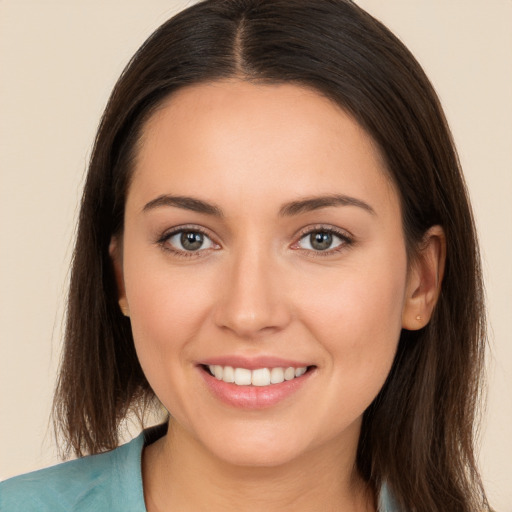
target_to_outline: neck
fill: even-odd
[[[169,510],[192,511],[203,510],[229,512],[243,510],[249,512],[261,511],[270,512],[321,510],[325,512],[345,511],[356,512],[375,511],[375,496],[360,477],[355,467],[357,436],[354,443],[332,442],[303,454],[299,458],[278,465],[253,467],[232,464],[217,457],[210,452],[187,432],[171,421],[168,434],[145,449],[143,457],[143,475],[145,499],[148,512],[163,512]]]

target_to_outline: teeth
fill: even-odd
[[[273,368],[270,373],[270,381],[273,385],[274,384],[280,383],[284,381],[284,372],[283,368],[277,368]]]
[[[288,381],[289,380],[293,380],[291,379],[295,378],[295,370],[293,367],[289,367],[285,369],[284,374],[284,379]]]
[[[261,369],[257,369],[252,371],[252,376],[251,381],[252,385],[257,386],[266,386],[270,385],[270,370],[267,368],[263,368]]]
[[[223,367],[218,365],[215,365],[214,370],[214,375],[218,380],[222,380],[223,376]]]
[[[223,380],[228,383],[232,383],[235,382],[234,371],[233,367],[227,366],[223,368]]]
[[[299,377],[303,375],[306,372],[307,368],[305,367],[302,367],[295,369],[295,377]]]
[[[234,371],[234,380],[235,384],[240,385],[250,385],[251,383],[252,377],[251,373],[252,374],[251,370],[242,368],[236,368]]]
[[[210,373],[218,379],[228,383],[233,383],[240,386],[247,386],[252,384],[254,386],[267,386],[273,384],[277,384],[300,377],[306,373],[308,367],[289,367],[285,368],[279,367],[271,368],[263,368],[252,370],[241,368],[234,368],[230,366],[210,365],[209,368]]]

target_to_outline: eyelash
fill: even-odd
[[[162,249],[171,253],[175,256],[183,258],[198,257],[202,257],[205,250],[189,251],[184,251],[174,248],[168,243],[171,238],[176,235],[185,232],[199,233],[213,242],[216,245],[207,231],[198,226],[190,225],[191,226],[184,225],[186,226],[181,226],[163,234],[157,241],[157,244],[161,246]]]
[[[347,249],[354,244],[354,238],[345,231],[330,226],[318,225],[314,225],[306,228],[299,233],[298,237],[298,241],[293,244],[292,249],[304,251],[310,257],[327,257]],[[322,250],[317,250],[303,249],[297,246],[300,241],[315,233],[324,233],[332,235],[340,239],[341,243],[337,246],[331,249]]]
[[[331,226],[316,225],[311,227],[306,228],[299,233],[297,241],[292,245],[292,249],[302,251],[306,253],[311,257],[324,257],[332,255],[348,248],[354,243],[353,237],[344,231],[336,229]],[[213,244],[219,246],[212,239],[206,230],[198,226],[181,226],[163,234],[156,242],[164,250],[169,252],[178,257],[184,258],[197,257],[202,257],[204,252],[208,249],[200,249],[196,251],[184,251],[174,248],[168,243],[171,238],[176,235],[185,232],[199,233],[210,240]],[[298,247],[298,243],[305,238],[315,233],[324,233],[332,235],[340,239],[341,243],[332,249],[320,250],[303,249]]]

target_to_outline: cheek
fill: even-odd
[[[345,269],[337,274],[326,276],[325,282],[314,281],[302,288],[309,290],[307,294],[302,294],[301,299],[303,303],[302,310],[308,313],[310,320],[320,329],[327,331],[331,330],[334,335],[332,339],[336,339],[335,333],[346,333],[350,339],[371,343],[371,339],[360,339],[357,333],[361,334],[377,330],[385,337],[387,333],[400,331],[405,285],[405,270],[395,271],[391,269],[384,270],[376,268],[367,267],[362,269]]]
[[[131,323],[136,348],[140,362],[149,380],[154,373],[166,373],[173,367],[178,368],[180,363],[187,358],[187,348],[189,343],[196,335],[209,311],[208,274],[191,267],[171,268],[163,254],[155,254],[154,248],[150,253],[136,250],[126,251],[127,257],[124,262],[126,295],[130,309]]]
[[[208,295],[204,290],[208,287],[209,277],[208,266],[170,265],[169,257],[163,249],[156,248],[153,244],[144,244],[134,236],[132,240],[128,235],[125,240],[125,257],[123,265],[126,294],[132,318],[132,326],[157,331],[163,329],[169,334],[183,331],[190,322],[194,320],[201,311]]]
[[[204,293],[204,288],[198,291],[197,280],[185,269],[169,269],[169,265],[151,264],[146,260],[145,270],[141,273],[139,264],[132,265],[129,260],[125,264],[127,298],[130,308],[132,329],[137,356],[147,380],[159,399],[175,418],[185,423],[187,415],[183,412],[195,406],[185,399],[193,391],[186,385],[195,366],[191,364],[191,350],[207,315],[208,307],[207,301],[208,293]],[[195,277],[201,277],[195,271]],[[141,261],[134,258],[134,262]]]
[[[304,321],[314,338],[320,341],[329,356],[330,363],[339,380],[357,390],[367,389],[370,394],[376,394],[386,379],[392,364],[401,331],[402,313],[406,280],[406,261],[404,256],[393,263],[389,261],[387,265],[375,264],[343,269],[337,276],[332,276],[323,283],[317,283],[309,288],[317,291],[301,297],[304,301],[301,310],[308,313]]]

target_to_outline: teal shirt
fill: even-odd
[[[8,512],[146,512],[143,491],[141,468],[141,460],[143,447],[162,435],[165,431],[162,426],[143,432],[130,442],[110,452],[82,458],[16,477],[0,483],[0,512]],[[381,491],[379,499],[379,512],[398,512],[385,486]]]

